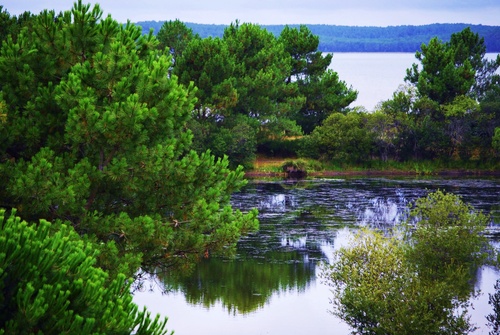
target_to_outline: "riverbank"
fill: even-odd
[[[496,166],[468,167],[454,167],[446,166],[442,162],[432,161],[398,163],[392,162],[375,162],[373,167],[348,165],[342,166],[330,164],[326,164],[313,160],[309,160],[285,158],[258,156],[253,165],[252,169],[245,172],[245,178],[290,178],[290,171],[298,172],[302,172],[304,176],[313,177],[357,176],[421,176],[425,175],[432,176],[455,176],[459,177],[464,176],[500,176],[500,167],[497,163]],[[295,165],[295,169],[286,168]]]

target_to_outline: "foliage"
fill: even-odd
[[[498,152],[500,152],[500,127],[496,127],[498,128],[495,128],[495,134],[492,140],[492,147]]]
[[[228,155],[232,164],[243,164],[247,167],[251,154],[246,161],[230,150],[229,135],[232,131],[228,125],[233,123],[239,117],[253,118],[258,122],[245,122],[245,125],[253,127],[258,145],[269,140],[301,135],[303,130],[309,132],[333,111],[343,111],[356,97],[356,92],[347,88],[345,83],[339,80],[338,74],[328,69],[332,55],[323,55],[317,49],[319,41],[305,25],[299,29],[285,28],[280,36],[276,37],[258,25],[236,22],[226,28],[222,37],[208,37],[201,39],[191,39],[184,49],[182,56],[177,59],[174,72],[185,86],[193,81],[197,89],[196,93],[195,115],[197,124],[191,124],[198,129],[204,129],[203,134],[194,130],[195,136],[201,135],[210,141],[201,147],[209,147],[216,156]],[[247,153],[255,152],[257,146],[250,150],[243,150]],[[205,141],[194,138],[197,143]]]
[[[236,104],[239,97],[236,87],[236,80],[234,73],[236,66],[236,60],[229,50],[226,43],[220,39],[205,38],[207,39],[194,39],[186,46],[182,56],[177,61],[174,71],[179,77],[180,82],[187,86],[193,81],[197,88],[196,94],[197,100],[195,106],[196,118],[202,120],[210,117],[216,117],[230,116],[232,113],[232,109]]]
[[[329,54],[323,56],[320,50],[318,52],[319,37],[313,34],[306,25],[302,25],[298,28],[292,28],[287,25],[282,30],[278,39],[284,46],[286,51],[291,57],[291,61],[292,69],[287,79],[288,83],[298,80],[303,80],[309,76],[315,77],[324,73],[330,64],[333,55]]]
[[[352,102],[356,100],[358,92],[348,87],[346,83],[340,80],[338,74],[332,70],[327,70],[320,74],[313,76],[308,76],[298,82],[300,92],[304,95],[306,99],[305,104],[295,117],[296,121],[303,129],[306,134],[310,133],[318,126],[332,113],[343,112],[348,112],[347,108]]]
[[[303,105],[304,99],[299,95],[297,86],[293,83],[287,84],[286,79],[291,71],[291,59],[283,44],[278,42],[274,36],[256,24],[240,23],[236,22],[227,27],[224,33],[223,39],[234,56],[237,66],[233,75],[237,79],[236,87],[238,94],[238,100],[233,110],[234,113],[241,114],[255,118],[260,121],[261,127],[266,128],[271,124],[282,119],[287,119]],[[293,124],[288,124],[293,132]]]
[[[199,38],[199,36],[194,34],[192,30],[183,23],[177,19],[173,21],[166,21],[161,27],[159,31],[156,36],[159,42],[158,47],[161,51],[168,47],[168,49],[173,58],[174,62],[181,57],[188,43],[193,39]]]
[[[215,155],[222,156],[226,154],[231,157],[231,164],[241,165],[247,168],[251,167],[255,158],[255,154],[257,145],[257,135],[255,121],[243,115],[238,115],[234,117],[226,119],[224,123],[224,127],[219,127],[217,132],[213,132],[210,144],[209,144]]]
[[[495,335],[500,333],[500,280],[497,280],[494,286],[495,293],[489,294],[489,298],[488,303],[492,306],[493,310],[493,314],[490,314],[486,317],[488,321],[488,325],[492,330],[488,333],[491,335]]]
[[[428,45],[422,44],[421,51],[417,51],[415,55],[421,64],[421,70],[417,64],[413,64],[412,68],[407,70],[405,80],[416,85],[420,96],[425,96],[440,104],[446,104],[452,102],[457,96],[466,95],[475,98],[481,98],[489,90],[492,85],[497,85],[500,79],[498,74],[494,74],[500,65],[500,56],[491,62],[485,59],[486,48],[484,38],[480,38],[478,34],[472,32],[470,28],[466,28],[460,32],[452,34],[449,42],[444,43],[436,37],[431,39]]]
[[[210,148],[217,157],[228,156],[233,166],[239,164],[249,167],[256,151],[258,140],[270,137],[300,134],[301,130],[290,118],[290,114],[299,109],[304,99],[298,95],[296,84],[286,84],[285,80],[290,72],[290,57],[274,36],[255,24],[241,24],[237,22],[226,28],[223,37],[196,39],[192,39],[187,45],[182,56],[177,61],[174,71],[179,77],[182,84],[189,85],[192,81],[197,87],[194,114],[195,120],[192,124],[196,143],[202,146],[195,149]]]
[[[318,49],[319,41],[318,36],[313,35],[311,31],[305,25],[301,25],[298,29],[287,26],[281,31],[278,41],[283,43],[286,51],[291,57],[292,69],[287,79],[287,84],[297,83],[301,95],[305,97],[305,103],[297,114],[293,118],[302,128],[306,134],[311,133],[314,128],[319,125],[327,116],[333,112],[341,112],[351,103],[357,98],[357,92],[348,87],[344,82],[340,80],[337,73],[328,69],[332,59],[332,54],[323,55]]]
[[[484,230],[487,221],[486,217],[461,201],[459,197],[438,191],[418,200],[408,222],[414,222],[403,238],[396,234],[391,237],[375,231],[363,230],[355,237],[349,247],[342,248],[335,253],[335,260],[329,265],[325,265],[322,274],[332,288],[334,309],[333,313],[341,318],[351,326],[356,334],[466,334],[476,328],[469,321],[466,311],[470,290],[471,270],[485,261],[485,239],[481,234]]]
[[[373,141],[373,137],[371,133],[367,131],[366,127],[368,116],[367,114],[355,112],[351,112],[346,114],[336,113],[331,114],[323,123],[320,127],[317,127],[309,137],[316,149],[309,149],[311,153],[318,152],[324,160],[329,160],[351,162],[362,162],[369,159],[372,151]]]
[[[233,210],[229,203],[230,194],[245,184],[242,169],[230,170],[227,158],[216,159],[208,151],[198,154],[190,150],[193,135],[187,128],[195,102],[195,88],[191,85],[182,87],[171,73],[171,56],[158,49],[158,40],[152,35],[142,35],[140,28],[131,24],[120,25],[109,16],[103,20],[100,6],[83,5],[80,1],[56,19],[54,11],[45,11],[35,17],[32,34],[24,27],[16,41],[9,37],[0,50],[1,102],[7,115],[6,122],[0,123],[0,158],[1,202],[4,207],[17,208],[22,218],[36,221],[40,219],[68,221],[81,235],[95,242],[100,251],[99,262],[102,267],[115,273],[122,271],[131,276],[139,266],[150,271],[172,267],[185,267],[206,254],[231,252],[241,234],[257,227],[255,210],[246,214]]]
[[[412,68],[407,70],[406,80],[415,86],[400,87],[394,94],[392,98],[380,104],[377,109],[393,119],[387,130],[394,134],[392,141],[380,141],[376,144],[377,150],[396,160],[406,160],[435,159],[460,161],[464,163],[468,161],[489,161],[494,163],[496,157],[492,151],[492,140],[495,128],[500,122],[498,86],[499,77],[495,72],[500,65],[500,59],[486,60],[484,40],[469,29],[451,35],[450,41],[445,43],[435,38],[422,47],[422,51],[417,52],[416,57],[421,61],[421,65],[414,64]]]
[[[28,223],[15,216],[15,209],[9,216],[4,209],[0,211],[0,333],[7,334],[153,334],[157,335],[167,333],[165,327],[167,320],[161,320],[158,314],[153,321],[146,310],[142,311],[134,304],[124,275],[120,275],[108,283],[108,274],[96,266],[96,251],[90,243],[83,242],[70,226],[62,224],[53,225],[42,219],[37,225]]]
[[[456,269],[463,270],[467,279],[471,279],[473,270],[485,262],[487,241],[483,233],[489,222],[489,218],[480,212],[474,210],[472,206],[464,203],[459,197],[453,194],[437,191],[417,200],[415,206],[411,211],[409,220],[415,222],[416,227],[411,236],[412,247],[409,251],[408,256],[419,272],[421,277],[428,276],[430,280],[438,281],[455,280],[448,272],[451,268],[455,272]],[[468,281],[464,281],[466,286],[464,291],[468,292]]]

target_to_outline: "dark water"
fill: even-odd
[[[329,289],[317,278],[319,262],[329,260],[334,250],[347,243],[351,233],[362,227],[389,228],[399,224],[407,215],[408,207],[416,199],[438,189],[459,195],[476,208],[491,214],[490,238],[493,244],[497,244],[497,228],[500,224],[500,179],[454,178],[426,179],[351,178],[347,179],[318,179],[298,181],[253,181],[242,191],[233,195],[233,206],[244,211],[254,207],[260,209],[260,232],[243,237],[238,246],[238,253],[234,259],[210,259],[201,263],[192,275],[184,278],[163,277],[151,282],[152,293],[147,286],[144,292],[136,292],[135,300],[140,306],[145,305],[152,311],[169,317],[169,327],[180,335],[197,333],[202,329],[204,334],[349,334],[349,328],[329,313]],[[475,309],[470,312],[474,320],[480,328],[475,334],[487,334],[485,315],[491,312],[487,300],[487,293],[493,291],[493,285],[499,274],[494,268],[483,268],[478,274],[477,286],[483,291],[483,295],[473,302]]]

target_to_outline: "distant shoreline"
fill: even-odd
[[[427,44],[432,37],[437,37],[443,41],[448,41],[451,34],[459,32],[467,27],[484,38],[488,53],[500,53],[500,26],[475,25],[459,23],[461,24],[441,24],[393,26],[384,27],[364,26],[347,26],[316,24],[305,24],[313,34],[318,36],[320,40],[318,50],[324,52],[388,52],[413,53],[419,50],[423,42]],[[202,24],[185,22],[186,26],[190,28],[202,38],[211,37],[221,37],[227,25],[217,24]],[[143,33],[148,33],[151,28],[156,35],[165,21],[141,21],[135,23],[143,28]],[[264,28],[276,35],[280,34],[285,25],[260,25]],[[296,28],[301,26],[292,23],[289,27]]]

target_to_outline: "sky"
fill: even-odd
[[[215,24],[229,24],[237,20],[264,25],[277,24],[319,24],[361,26],[376,26],[421,25],[435,23],[462,23],[500,26],[500,0],[494,0],[109,0],[87,1],[83,3],[99,4],[105,15],[110,14],[118,22],[163,21],[179,19],[184,22]],[[75,1],[69,0],[3,0],[0,5],[12,15],[17,15],[25,11],[37,14],[44,9],[53,9],[57,12],[71,9]]]

